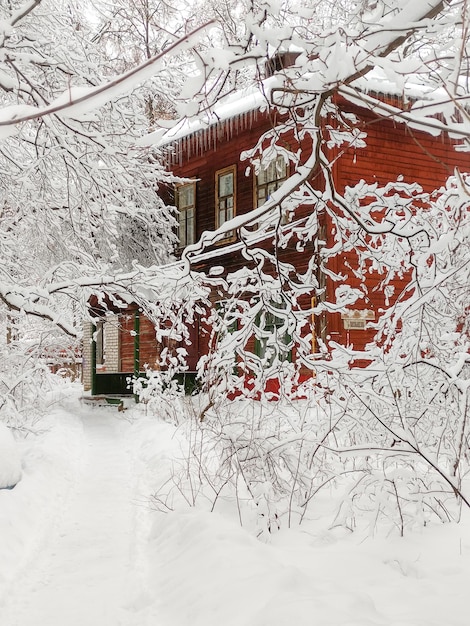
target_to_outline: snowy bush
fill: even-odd
[[[445,416],[452,410],[454,400],[445,401],[442,396],[424,413],[417,390],[399,405],[391,393],[374,404],[371,389],[366,395],[361,389],[357,398],[340,394],[340,386],[333,396],[317,389],[312,392],[311,400],[300,400],[296,403],[278,402],[274,403],[246,400],[233,401],[222,408],[207,411],[203,422],[198,421],[193,400],[191,416],[186,403],[187,419],[180,422],[179,429],[183,441],[180,461],[175,464],[163,491],[155,494],[155,502],[164,503],[163,510],[185,505],[201,507],[208,510],[228,510],[255,533],[265,535],[286,527],[299,525],[315,516],[316,508],[329,509],[332,525],[342,525],[352,530],[362,528],[372,533],[392,529],[403,536],[406,529],[436,521],[458,520],[463,496],[460,481],[452,472],[453,433]],[[406,437],[399,423],[399,413],[406,405],[410,424]],[[385,412],[387,398],[390,410]]]
[[[0,423],[0,489],[11,488],[17,484],[21,478],[22,471],[21,468],[21,456],[17,445],[10,431],[4,424]]]
[[[52,362],[50,356],[60,343],[60,339],[50,333],[50,329],[44,328],[40,323],[30,327],[23,320],[21,324],[17,322],[13,328],[13,337],[8,343],[0,344],[0,422],[4,422],[18,433],[25,435],[36,429],[36,425],[43,415],[49,411],[52,403],[56,400],[61,388],[66,389],[70,381],[58,374],[53,373],[53,364],[61,364],[61,360]],[[61,338],[62,343],[68,347],[70,358],[75,358],[77,341]],[[63,348],[59,352],[66,352]],[[0,323],[0,329],[4,329]]]
[[[180,423],[184,414],[184,408],[183,408],[185,393],[183,385],[173,378],[173,371],[163,371],[146,369],[145,377],[140,377],[133,380],[133,392],[137,396],[138,400],[145,408],[145,412],[151,415],[157,415],[159,418],[172,423],[176,425]]]

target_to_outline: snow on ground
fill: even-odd
[[[3,595],[9,592],[9,586],[28,566],[32,556],[42,549],[42,543],[56,517],[61,513],[78,472],[83,454],[83,436],[81,422],[66,409],[55,411],[38,426],[39,432],[37,437],[30,436],[18,443],[15,455],[19,453],[22,459],[22,474],[21,479],[13,490],[0,489],[0,603]],[[0,618],[0,624],[5,625]]]
[[[175,461],[181,460],[183,432],[172,425],[144,415],[141,407],[119,413],[114,409],[81,407],[75,396],[66,407],[55,411],[44,423],[44,434],[23,442],[23,477],[14,490],[0,490],[0,626],[292,626],[468,626],[467,596],[470,579],[470,519],[466,519],[459,525],[437,525],[401,538],[394,536],[373,539],[339,529],[331,530],[323,519],[289,531],[282,531],[262,542],[223,513],[179,506],[165,513],[149,496],[171,479]]]

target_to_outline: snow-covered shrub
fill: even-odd
[[[465,495],[461,480],[468,470],[468,447],[457,457],[460,439],[459,393],[434,376],[433,369],[420,367],[417,371],[405,370],[406,377],[400,390],[388,384],[386,373],[381,377],[364,370],[318,378],[305,392],[309,398],[293,402],[239,399],[208,406],[207,397],[194,397],[179,407],[186,412],[186,420],[178,419],[181,442],[181,459],[173,465],[171,479],[165,483],[165,497],[155,493],[155,501],[165,501],[166,507],[195,506],[210,510],[229,511],[256,534],[266,536],[282,528],[295,526],[315,517],[319,508],[329,510],[331,524],[373,532],[393,530],[402,536],[408,528],[429,523],[458,520]],[[205,409],[203,422],[198,419],[201,407]]]
[[[315,490],[319,490],[331,480],[332,473],[324,462],[324,451],[315,444],[318,437],[318,418],[316,409],[306,400],[298,403],[258,401],[240,398],[213,406],[208,405],[208,398],[201,394],[185,404],[186,420],[180,420],[179,433],[181,444],[181,457],[179,462],[174,462],[171,478],[153,499],[168,509],[183,505],[196,506],[206,509],[228,511],[256,534],[266,535],[279,529],[301,523]],[[314,458],[322,461],[319,466],[312,462]],[[204,420],[200,421],[201,407],[204,411]]]
[[[468,470],[468,451],[461,449],[462,423],[462,396],[455,387],[432,367],[421,364],[414,368],[391,367],[379,373],[376,364],[373,371],[359,370],[338,374],[330,383],[333,393],[328,401],[334,405],[335,425],[322,442],[328,451],[328,456],[335,455],[338,472],[337,485],[341,486],[342,494],[335,522],[353,529],[359,525],[367,525],[372,533],[382,526],[395,527],[402,535],[407,527],[426,524],[432,521],[445,521],[458,520],[462,503],[468,504],[462,480]],[[318,397],[319,406],[325,401]]]
[[[50,409],[51,403],[55,401],[60,388],[68,386],[68,381],[59,373],[54,375],[52,366],[61,362],[51,362],[52,347],[56,350],[59,340],[40,325],[29,327],[23,320],[23,324],[16,324],[8,329],[12,336],[8,342],[0,343],[0,420],[17,431],[26,434],[35,428],[36,422]],[[60,338],[66,348],[62,352],[68,351],[75,357],[77,342],[73,343],[71,338]],[[0,330],[6,329],[0,322]]]
[[[184,413],[184,401],[185,393],[184,384],[181,384],[174,376],[172,371],[164,371],[147,369],[145,373],[145,377],[138,377],[133,380],[133,391],[139,402],[144,405],[147,413],[151,415],[155,415],[164,420],[178,425],[182,421]]]
[[[21,478],[22,471],[21,466],[21,456],[17,444],[10,431],[4,424],[0,423],[0,489],[11,488],[17,484]]]

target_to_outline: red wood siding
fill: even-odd
[[[410,129],[405,125],[386,120],[378,120],[371,113],[352,107],[347,107],[361,119],[361,126],[367,134],[367,147],[358,149],[350,148],[340,148],[343,153],[334,165],[334,173],[337,189],[342,193],[346,186],[353,186],[362,179],[369,183],[383,184],[401,177],[405,183],[419,182],[424,191],[430,192],[439,187],[453,172],[456,166],[465,171],[470,170],[470,154],[456,151],[449,139],[443,136],[435,137],[428,134]],[[353,287],[367,290],[365,298],[357,303],[357,308],[378,310],[387,307],[386,299],[380,287],[382,276],[376,273],[368,273],[365,281],[359,280],[350,268],[357,268],[357,258],[352,250],[343,254],[335,260],[336,269],[347,275],[347,283]],[[336,315],[335,325],[339,327],[339,334],[332,330],[333,338],[343,344],[353,344],[355,348],[362,349],[374,336],[374,330],[358,331],[345,331],[340,315]],[[396,293],[390,299],[391,304],[402,292],[407,281],[396,279],[392,283]],[[329,281],[330,297],[335,286]]]
[[[360,119],[360,125],[367,134],[367,148],[340,148],[342,155],[334,164],[334,176],[338,191],[342,194],[346,186],[356,185],[362,178],[369,183],[382,184],[402,176],[405,182],[418,181],[425,190],[430,191],[443,183],[457,165],[468,171],[470,167],[470,155],[456,152],[448,139],[410,130],[405,125],[375,118],[371,113],[344,103],[344,109],[356,113]],[[183,153],[181,163],[173,167],[174,173],[179,176],[198,179],[196,190],[196,232],[198,239],[205,230],[214,230],[216,226],[215,187],[215,172],[236,164],[236,185],[237,189],[236,210],[237,215],[249,212],[254,206],[254,183],[252,171],[247,161],[240,162],[240,153],[254,146],[261,134],[270,128],[272,121],[268,114],[257,113],[249,126],[225,136],[220,132],[215,147],[205,148],[192,144],[191,155],[186,160]],[[369,273],[364,281],[356,277],[353,270],[357,267],[357,257],[353,251],[344,253],[331,262],[331,268],[345,275],[347,284],[364,291],[364,299],[359,300],[353,308],[378,310],[387,306],[380,284],[382,277],[376,273]],[[374,330],[346,330],[340,314],[328,314],[328,332],[331,339],[342,344],[361,349],[374,337]],[[282,261],[291,263],[302,271],[306,269],[311,252],[299,253],[293,244],[279,253]],[[248,262],[236,253],[216,258],[216,264],[224,266],[228,272],[235,270]],[[191,363],[195,363],[198,355],[207,347],[207,343],[199,339],[187,347]],[[328,277],[326,283],[328,300],[333,301],[335,289],[340,285]],[[395,293],[390,302],[401,293],[405,284],[405,280],[394,280]],[[332,223],[327,222],[327,241],[332,242]],[[306,295],[301,302],[305,309],[310,308],[310,296]],[[311,183],[319,189],[323,188],[321,180],[314,176]],[[198,268],[204,270],[210,266],[211,262],[201,262]],[[295,146],[294,138],[285,137],[285,141]],[[332,159],[339,152],[331,151]],[[305,151],[309,153],[309,146],[304,145]],[[300,213],[310,211],[307,206]],[[271,245],[266,241],[264,247]]]
[[[144,371],[145,367],[149,367],[150,369],[154,369],[158,368],[158,354],[155,328],[152,322],[142,314],[140,314],[139,352],[139,366],[140,371]]]

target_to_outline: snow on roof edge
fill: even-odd
[[[183,118],[177,122],[174,126],[169,129],[161,128],[143,137],[139,141],[139,145],[143,146],[148,145],[157,145],[157,147],[164,147],[183,138],[187,137],[201,130],[207,129],[215,125],[256,109],[261,109],[269,106],[266,96],[259,88],[252,88],[244,92],[238,92],[231,94],[218,105],[208,114],[201,118],[187,119],[189,118]]]
[[[282,76],[277,75],[265,79],[262,84],[262,88],[256,87],[251,87],[245,90],[231,94],[219,102],[208,115],[202,118],[183,118],[170,128],[160,128],[144,136],[138,141],[138,145],[143,146],[155,145],[159,148],[163,148],[182,139],[186,138],[202,130],[208,129],[215,125],[257,109],[262,109],[270,106],[269,95],[274,87],[279,85]],[[380,68],[374,68],[366,76],[355,80],[352,84],[365,92],[374,92],[389,96],[403,96],[405,89],[391,82]],[[423,98],[430,92],[423,84],[406,83],[406,93],[409,97],[418,99]]]

